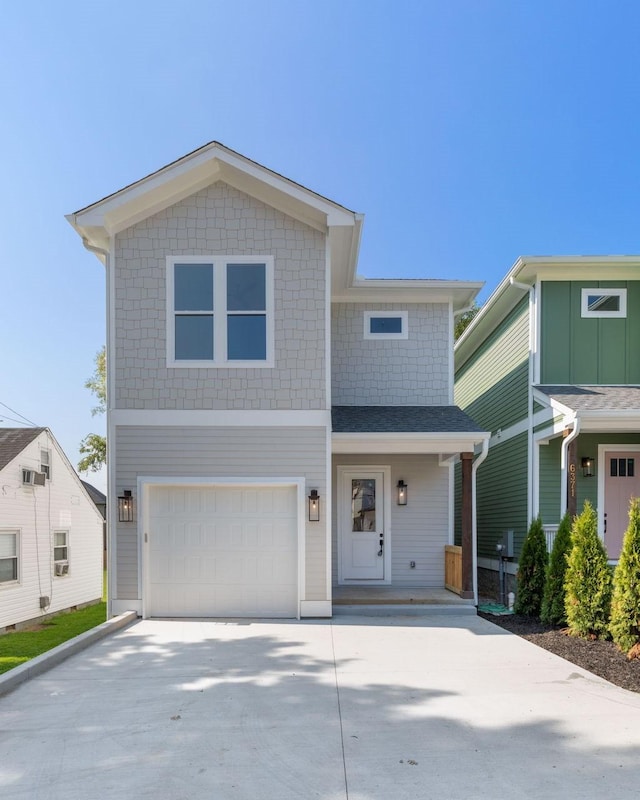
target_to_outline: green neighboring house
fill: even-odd
[[[550,546],[565,509],[576,514],[588,498],[597,510],[599,529],[611,562],[617,562],[627,521],[629,498],[640,495],[640,257],[621,256],[577,257],[523,257],[518,260],[455,345],[455,402],[484,429],[492,431],[487,458],[477,466],[477,504],[478,580],[481,594],[495,588],[498,563],[496,546],[508,529],[514,532],[514,558],[506,567],[513,577],[529,522],[540,513]]]

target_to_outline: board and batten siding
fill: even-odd
[[[528,412],[529,348],[529,312],[528,300],[525,296],[455,374],[455,403],[474,419],[482,428],[495,432],[499,429],[504,429],[526,417]]]
[[[45,432],[39,436],[20,454],[0,471],[0,483],[3,488],[0,498],[0,532],[19,531],[19,582],[0,583],[0,628],[25,622],[79,605],[99,601],[102,595],[103,549],[102,518],[80,483]],[[69,532],[69,575],[54,577],[53,533],[57,530]],[[21,468],[40,470],[40,446],[51,451],[51,479],[42,486],[23,486]],[[50,597],[50,607],[40,610],[40,596]]]
[[[387,494],[387,502],[390,502],[391,522],[390,538],[392,565],[392,584],[397,587],[421,587],[444,588],[444,548],[449,542],[449,468],[438,466],[438,456],[424,455],[350,455],[342,454],[333,456],[333,518],[332,567],[333,585],[338,585],[338,570],[337,467],[364,466],[373,468],[387,466],[391,469],[391,485]],[[409,485],[407,506],[397,506],[395,487],[400,478]],[[416,568],[409,567],[411,560],[416,562]]]
[[[478,555],[482,557],[496,558],[495,546],[506,530],[514,530],[514,542],[517,559],[528,527],[527,514],[527,490],[528,482],[527,455],[528,437],[526,432],[496,445],[490,448],[487,458],[477,472],[477,517]]]
[[[322,427],[235,427],[123,426],[116,428],[117,471],[116,482],[119,492],[126,487],[135,489],[138,476],[152,477],[237,478],[305,478],[307,489],[317,488],[321,498],[326,498],[326,429]],[[117,600],[139,600],[138,573],[138,539],[136,523],[117,523]],[[326,600],[326,564],[327,552],[324,525],[307,522],[305,543],[306,555],[306,600]],[[321,503],[322,519],[326,511],[326,503]]]
[[[449,369],[451,350],[448,304],[346,303],[333,303],[332,311],[332,404],[337,405],[446,405],[450,404],[449,387]],[[364,316],[366,311],[408,311],[408,339],[364,339]]]
[[[115,359],[115,383],[111,399],[118,409],[326,409],[325,352],[326,236],[220,181],[115,235],[115,352],[109,354]],[[168,368],[166,364],[166,257],[177,256],[274,256],[274,366],[270,368]]]
[[[640,384],[640,281],[544,281],[542,285],[541,338],[541,383],[546,384]],[[581,292],[582,288],[627,288],[627,318],[581,318]]]

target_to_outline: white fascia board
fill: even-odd
[[[603,410],[605,409],[585,412],[579,412],[580,426],[581,432],[589,432],[593,433],[602,431],[613,432],[640,432],[640,410]]]
[[[356,281],[350,286],[334,291],[332,298],[333,302],[375,303],[382,302],[413,303],[433,303],[452,304],[454,312],[461,308],[469,307],[482,287],[482,282],[466,283],[423,280],[366,280]]]
[[[540,390],[534,385],[532,395],[534,401],[539,403],[547,408],[551,408],[551,398],[546,394]]]
[[[124,229],[218,180],[225,180],[231,184],[242,183],[242,189],[250,194],[263,192],[265,186],[271,189],[270,201],[265,195],[265,200],[273,205],[278,205],[278,196],[292,200],[284,204],[287,213],[297,217],[296,208],[306,222],[316,228],[323,227],[322,220],[326,220],[325,226],[355,226],[355,213],[217,144],[213,143],[111,195],[67,217],[75,229],[103,228],[112,234]]]
[[[444,433],[332,433],[332,450],[333,454],[350,453],[373,454],[391,454],[395,453],[412,454],[448,454],[456,452],[469,452],[474,450],[475,445],[488,438],[490,434],[486,432],[470,433],[464,434]]]
[[[224,426],[241,427],[331,427],[331,412],[327,410],[300,411],[296,410],[159,410],[113,409],[110,414],[111,422],[117,426],[195,426],[218,427]]]

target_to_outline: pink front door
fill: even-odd
[[[624,534],[628,525],[629,502],[632,497],[640,497],[640,452],[623,452],[607,451],[605,461],[605,493],[604,516],[604,542],[609,558],[617,560],[621,551]]]

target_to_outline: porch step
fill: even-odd
[[[420,587],[363,586],[352,585],[333,587],[333,614],[366,614],[370,615],[417,614],[475,614],[476,610],[473,600],[462,599],[456,594],[445,589],[435,589]]]
[[[347,604],[333,602],[333,616],[411,616],[470,615],[475,616],[477,611],[475,606],[462,603],[453,605],[430,603],[416,603],[412,604],[396,603],[373,604],[369,603]]]

